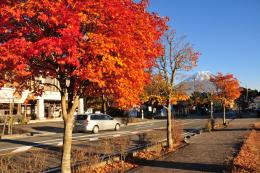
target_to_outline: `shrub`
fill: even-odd
[[[86,159],[84,163],[85,164],[82,164],[77,166],[72,169],[72,173],[83,173],[96,172],[98,172],[94,170],[96,170],[96,166],[100,161],[100,156],[95,154],[91,152],[92,153],[88,153],[89,155],[84,159]]]
[[[18,116],[16,122],[17,120],[18,124],[28,124],[29,122],[29,120],[24,116]]]
[[[214,120],[214,129],[217,129],[223,127],[222,119],[220,119],[218,118]]]
[[[113,153],[114,155],[115,149],[115,141],[113,139],[109,138],[105,139],[104,138],[101,142],[100,149],[98,150],[102,150],[103,154],[105,154],[109,159],[110,160],[111,160]]]
[[[0,172],[9,173],[15,173],[26,172],[30,173],[37,172],[41,172],[46,168],[47,158],[48,158],[47,153],[36,150],[31,151],[27,152],[27,156],[25,159],[20,162],[17,161],[14,155],[11,155],[1,156],[0,161]],[[16,163],[16,164],[13,163],[17,162]]]
[[[125,161],[125,159],[128,153],[128,151],[130,144],[130,137],[128,136],[124,137],[122,137],[117,139],[115,144],[117,149],[117,151],[120,155],[121,160]]]
[[[208,119],[208,120],[205,127],[206,131],[211,132],[213,129],[214,131],[215,121],[211,119]]]

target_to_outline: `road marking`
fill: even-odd
[[[63,144],[63,142],[60,142],[56,145],[58,146],[62,146]]]
[[[15,150],[14,150],[10,153],[14,153],[23,152],[28,150],[33,147],[31,146],[23,146],[25,147],[20,147]]]
[[[120,137],[122,135],[118,134],[114,134],[116,135],[113,135],[113,137]]]
[[[98,141],[100,139],[98,138],[89,138],[89,141]]]
[[[151,124],[142,124],[134,126],[135,127],[145,127],[155,125],[153,123]]]

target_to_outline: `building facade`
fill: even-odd
[[[4,87],[0,89],[0,116],[4,116],[8,114],[10,114],[10,107],[14,108],[12,114],[14,115],[21,116],[25,116],[31,119],[43,119],[56,118],[61,117],[61,97],[59,92],[57,88],[53,86],[44,86],[44,91],[41,96],[35,96],[28,90],[23,91],[21,95],[17,96],[15,93],[15,89],[7,87]],[[49,83],[54,84],[58,86],[58,81],[55,79],[45,78],[47,79],[40,79],[42,83]],[[78,113],[84,113],[84,103],[83,99],[80,99],[80,103],[78,107]]]

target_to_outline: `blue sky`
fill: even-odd
[[[193,71],[193,73],[197,71],[209,71],[213,73],[221,72],[225,74],[228,73],[233,73],[242,83],[240,84],[251,88],[260,90],[260,0],[150,0],[149,11],[157,12],[161,16],[168,16],[170,19],[169,26],[176,29],[178,37],[179,36],[187,35],[186,40],[192,43],[195,49],[202,53],[198,66]]]

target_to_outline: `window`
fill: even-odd
[[[104,115],[105,119],[108,120],[113,120],[113,118],[112,117],[108,115]]]
[[[103,114],[100,115],[101,120],[107,120],[105,115]]]
[[[91,115],[91,118],[89,119],[94,120],[100,120],[101,119],[100,115]]]
[[[77,115],[76,117],[76,120],[86,120],[88,117],[88,115],[83,115],[85,114],[81,115]]]

